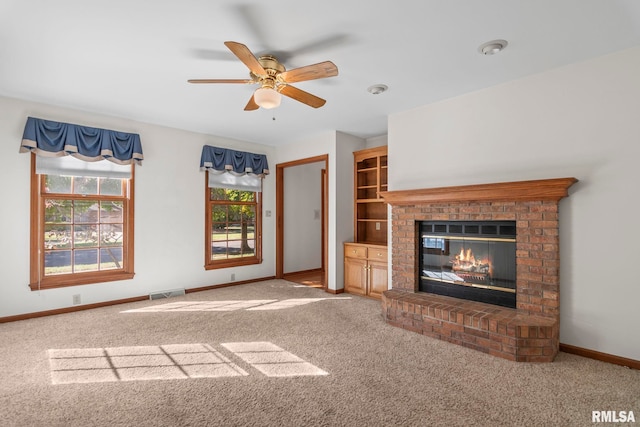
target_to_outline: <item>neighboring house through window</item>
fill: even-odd
[[[31,276],[30,285],[32,290],[52,288],[100,282],[129,279],[133,277],[133,190],[134,186],[133,165],[124,166],[131,169],[131,179],[87,176],[73,176],[53,174],[36,174],[35,158],[32,162],[31,187],[32,209],[31,234]]]

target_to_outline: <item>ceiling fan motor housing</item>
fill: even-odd
[[[272,71],[277,74],[285,71],[286,70],[284,66],[278,62],[276,58],[270,55],[264,55],[266,56],[261,56],[258,60],[264,69],[269,73]]]
[[[285,83],[276,79],[278,75],[287,70],[284,66],[278,62],[276,58],[270,55],[265,55],[258,58],[258,61],[267,74],[266,75],[258,75],[250,71],[250,75],[252,79],[260,84],[261,88],[265,88],[277,90],[278,83]]]

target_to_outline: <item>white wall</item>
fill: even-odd
[[[325,166],[324,162],[311,163],[284,168],[284,258],[283,263],[284,273],[288,273],[322,268],[322,187],[321,182],[322,178],[321,171]]]
[[[331,130],[319,135],[315,135],[295,144],[276,147],[276,163],[283,163],[327,154],[329,158],[328,175],[328,189],[329,195],[328,208],[328,225],[327,272],[328,280],[327,287],[331,290],[343,289],[343,251],[342,242],[352,240],[353,234],[353,151],[364,148],[366,140]]]
[[[640,341],[635,330],[640,323],[640,284],[635,271],[640,230],[637,225],[640,145],[638,140],[640,133],[640,48],[635,48],[586,62],[565,67],[395,115],[389,117],[389,187],[393,190],[574,176],[581,181],[570,188],[570,196],[560,201],[561,287],[561,343],[640,360]]]
[[[0,234],[3,243],[0,247],[0,265],[2,293],[0,300],[0,317],[67,307],[72,305],[72,295],[80,294],[82,303],[87,304],[146,295],[153,291],[180,288],[193,288],[229,282],[233,272],[237,281],[271,276],[275,275],[275,217],[263,217],[263,264],[209,271],[204,271],[204,173],[199,171],[199,163],[202,146],[206,144],[266,154],[270,163],[270,167],[274,168],[274,149],[270,147],[82,112],[19,100],[0,97],[0,156],[3,166],[0,170],[3,202],[0,208]],[[140,134],[145,157],[142,166],[136,167],[135,232],[135,276],[132,280],[37,291],[29,290],[29,209],[30,155],[18,152],[24,126],[28,116],[136,133]],[[275,210],[275,174],[265,178],[263,210]]]
[[[370,137],[365,140],[366,141],[365,148],[372,148],[380,146],[388,145],[388,136],[389,135],[386,134],[377,136],[373,137]]]
[[[365,140],[345,133],[337,132],[336,137],[336,159],[335,161],[337,193],[333,212],[335,212],[336,222],[335,232],[336,246],[336,258],[339,289],[344,288],[344,249],[343,242],[354,242],[354,163],[353,152],[365,148]]]

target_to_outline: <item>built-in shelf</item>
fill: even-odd
[[[358,198],[357,203],[380,203],[382,202],[381,199],[377,198],[379,199],[372,198],[374,199],[359,199]]]
[[[357,171],[358,173],[371,172],[377,172],[377,167],[371,167],[369,168],[358,169]]]
[[[381,193],[387,190],[387,173],[388,169],[387,160],[387,147],[383,146],[359,151],[354,153],[354,174],[355,196],[354,211],[355,215],[354,222],[354,242],[367,242],[382,245],[387,245],[387,204],[381,197]]]

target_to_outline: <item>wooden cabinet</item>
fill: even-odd
[[[387,147],[383,146],[354,152],[354,193],[355,197],[354,214],[354,238],[355,242],[387,245],[387,205],[380,196],[380,192],[387,191]]]
[[[388,272],[387,246],[356,243],[344,243],[344,250],[345,255],[344,264],[344,284],[346,292],[366,296],[381,298],[382,292],[388,289]]]
[[[388,289],[387,227],[387,205],[380,196],[380,192],[387,191],[387,147],[383,146],[354,152],[354,243],[344,243],[344,286],[346,292],[377,298],[381,298],[382,293]]]

